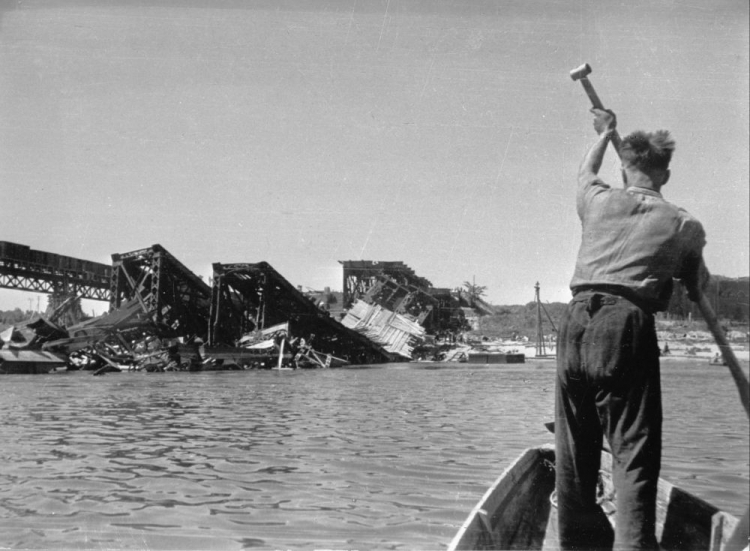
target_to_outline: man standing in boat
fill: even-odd
[[[698,299],[709,277],[701,256],[706,236],[700,223],[684,210],[665,201],[660,193],[670,176],[669,165],[675,145],[668,131],[636,132],[624,138],[620,149],[624,188],[614,189],[597,177],[608,144],[617,122],[613,112],[592,108],[598,139],[584,156],[578,175],[577,210],[582,223],[582,240],[571,285],[573,296],[562,319],[558,341],[556,399],[557,498],[560,546],[569,549],[658,549],[655,533],[655,504],[661,457],[662,419],[659,361],[660,352],[655,331],[654,312],[666,310],[672,291],[673,277],[682,280],[692,301]],[[596,501],[597,481],[604,435],[613,452],[613,477],[617,496],[616,527],[614,532]]]

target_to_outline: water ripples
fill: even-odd
[[[523,448],[552,441],[542,424],[553,417],[554,370],[549,363],[498,368],[460,367],[436,370],[407,365],[351,370],[190,374],[121,374],[95,378],[86,373],[4,378],[4,394],[0,404],[3,476],[0,480],[0,544],[15,548],[163,549],[330,548],[429,549],[445,547],[465,516],[491,482]],[[705,375],[705,369],[665,369],[665,477],[736,513],[747,500],[748,444],[746,420],[739,404],[727,415],[726,384]]]

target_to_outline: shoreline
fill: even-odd
[[[704,362],[710,364],[712,359],[718,354],[720,355],[719,347],[713,342],[700,342],[692,344],[688,344],[680,341],[659,341],[660,350],[664,350],[665,345],[668,345],[669,353],[660,355],[660,361],[681,360],[694,360]],[[750,350],[747,345],[740,345],[729,343],[738,361],[746,363],[750,362]],[[535,346],[526,346],[526,359],[535,359]],[[547,356],[554,356],[556,348],[548,345]],[[722,363],[712,365],[722,366]]]

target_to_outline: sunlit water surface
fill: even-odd
[[[0,382],[0,547],[48,549],[438,549],[445,548],[464,518],[492,481],[524,448],[552,441],[543,424],[553,418],[554,363],[531,362],[514,366],[490,366],[394,364],[382,367],[314,371],[130,374],[59,373],[45,376],[6,376]],[[671,361],[662,366],[665,407],[665,451],[663,476],[736,515],[748,504],[748,422],[727,370],[696,362]]]

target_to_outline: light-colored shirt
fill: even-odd
[[[702,224],[685,210],[666,201],[661,194],[649,189],[634,187],[614,189],[595,176],[581,181],[577,195],[577,210],[582,223],[582,240],[573,277],[570,286],[574,293],[582,288],[613,286],[634,294],[653,310],[663,310],[667,308],[672,291],[672,278],[680,279],[689,286],[702,286],[708,275],[702,260],[702,251],[706,241]]]

